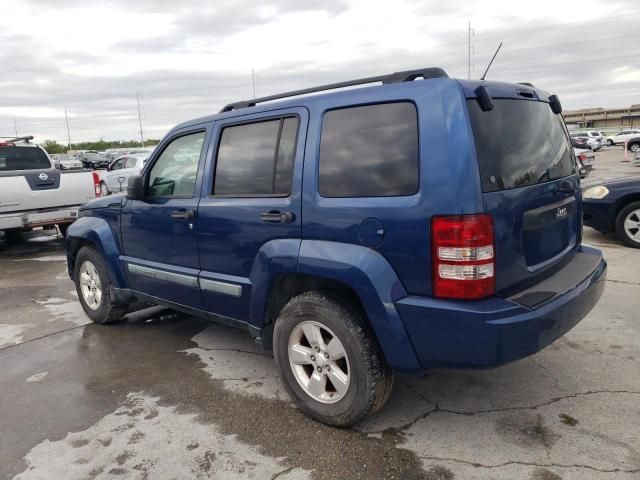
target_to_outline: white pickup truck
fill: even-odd
[[[79,205],[100,195],[99,180],[97,173],[86,170],[62,172],[54,167],[46,151],[38,145],[29,142],[33,137],[23,137],[6,141],[0,138],[0,230],[8,234],[41,226],[46,227],[56,225],[64,235],[69,224],[76,220]]]

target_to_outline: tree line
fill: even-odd
[[[132,140],[119,140],[109,141],[99,140],[101,141],[72,143],[71,146],[71,150],[91,150],[102,151],[113,148],[135,148],[140,147],[140,141]],[[68,145],[60,144],[53,140],[46,140],[41,144],[49,154],[61,154],[65,153],[69,150]],[[144,141],[144,145],[145,147],[157,145],[159,143],[159,139],[149,139]]]

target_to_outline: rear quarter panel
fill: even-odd
[[[483,212],[483,203],[477,165],[464,95],[458,82],[447,79],[434,79],[399,85],[387,85],[382,88],[353,90],[323,98],[308,98],[307,105],[310,111],[310,120],[304,167],[302,215],[303,219],[303,240],[319,240],[362,245],[359,235],[360,224],[367,218],[376,218],[384,227],[384,238],[381,244],[373,248],[389,262],[409,294],[431,295],[430,219],[433,215]],[[327,198],[318,195],[319,148],[324,113],[333,108],[409,100],[416,106],[418,116],[420,171],[419,191],[415,195],[399,197]]]

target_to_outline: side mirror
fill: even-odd
[[[128,178],[127,191],[127,199],[134,200],[142,200],[144,197],[144,184],[143,177],[139,175],[133,175]]]

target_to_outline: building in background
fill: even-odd
[[[602,108],[590,108],[571,111],[564,111],[563,114],[566,124],[570,127],[577,128],[606,128],[616,130],[629,127],[640,127],[640,104],[635,104],[627,108],[608,109]]]

